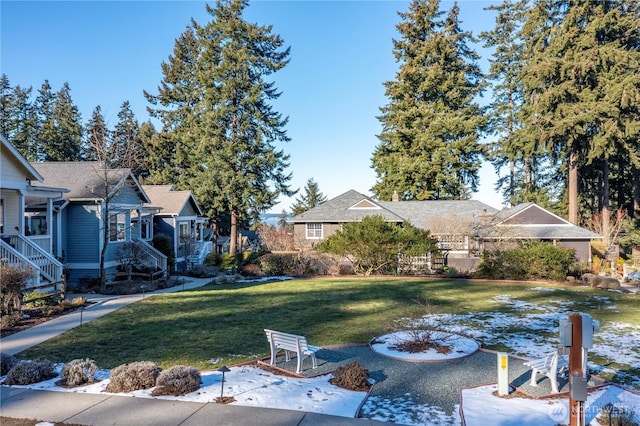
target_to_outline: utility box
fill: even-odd
[[[559,334],[560,346],[567,347],[572,347],[572,325],[568,318],[564,318],[559,320]]]
[[[582,314],[582,338],[583,340],[582,347],[586,349],[591,349],[593,346],[593,334],[600,331],[600,325],[599,321],[595,320],[588,314]]]
[[[574,400],[583,402],[587,400],[588,388],[588,379],[580,375],[569,375],[570,383],[570,397]]]

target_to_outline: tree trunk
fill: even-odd
[[[509,168],[510,172],[509,179],[510,177],[509,190],[509,202],[512,207],[513,205],[513,200],[515,196],[515,163],[513,160],[509,160]]]
[[[235,255],[237,252],[237,223],[238,217],[235,209],[233,207],[231,210],[231,216],[230,221],[231,219],[230,232],[230,254]]]
[[[105,261],[109,240],[109,212],[108,203],[105,204],[103,208],[102,219],[102,245],[100,255],[100,263],[99,267],[100,281],[100,288],[103,292],[106,288],[106,278]]]
[[[638,168],[632,165],[633,194],[633,211],[631,217],[636,219],[640,218],[640,172]]]
[[[609,169],[609,162],[605,158],[603,165],[603,176],[602,189],[603,191],[601,216],[602,222],[602,229],[605,247],[609,248],[612,243],[611,239],[610,224],[610,206]]]
[[[577,156],[576,152],[572,150],[569,157],[569,165],[568,188],[568,220],[572,223],[576,225],[578,224],[578,177]]]

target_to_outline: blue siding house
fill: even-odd
[[[204,231],[210,219],[204,216],[201,209],[191,191],[185,190],[175,190],[172,185],[143,185],[143,189],[150,199],[152,205],[162,208],[159,212],[153,215],[152,225],[153,229],[153,235],[164,234],[168,236],[173,245],[177,270],[184,270],[195,264],[202,264],[206,256],[212,252],[213,242],[205,240],[205,235],[212,235]],[[141,229],[145,229],[144,225]]]
[[[45,162],[31,164],[46,182],[69,190],[55,206],[53,218],[53,227],[57,230],[53,250],[56,256],[62,259],[68,271],[67,283],[72,286],[76,285],[84,278],[98,278],[100,274],[101,251],[106,247],[104,266],[108,276],[116,271],[124,242],[134,242],[145,255],[145,265],[167,272],[166,256],[156,250],[142,237],[143,233],[137,223],[132,221],[133,216],[151,216],[160,210],[150,205],[150,200],[135,177],[129,169],[105,169],[97,162]],[[32,197],[27,199],[27,209],[32,215],[37,216],[42,207],[42,200]]]

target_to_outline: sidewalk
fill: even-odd
[[[84,394],[80,393],[35,390],[0,386],[0,417],[31,419],[49,422],[62,422],[77,425],[105,426],[109,425],[140,426],[148,425],[161,426],[232,425],[236,426],[269,425],[295,426],[328,425],[380,425],[384,423],[371,420],[340,417],[299,411],[237,406],[212,403],[203,403],[109,395]],[[83,323],[100,317],[142,299],[142,294],[118,296],[109,296],[97,294],[73,295],[84,296],[95,304],[87,308],[63,316],[2,339],[0,343],[0,352],[8,354],[15,354],[45,341]],[[145,298],[158,294],[187,290],[207,285],[212,279],[206,278],[186,278],[182,285],[143,294]]]

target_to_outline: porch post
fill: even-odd
[[[25,236],[25,197],[22,192],[18,192],[18,208],[19,206],[18,228],[17,233],[22,236]],[[13,232],[14,230],[9,231]]]
[[[53,245],[52,241],[52,237],[53,233],[52,234],[53,208],[53,201],[51,197],[47,198],[46,219],[46,231],[45,235],[49,236],[48,241],[48,253],[51,254]]]

